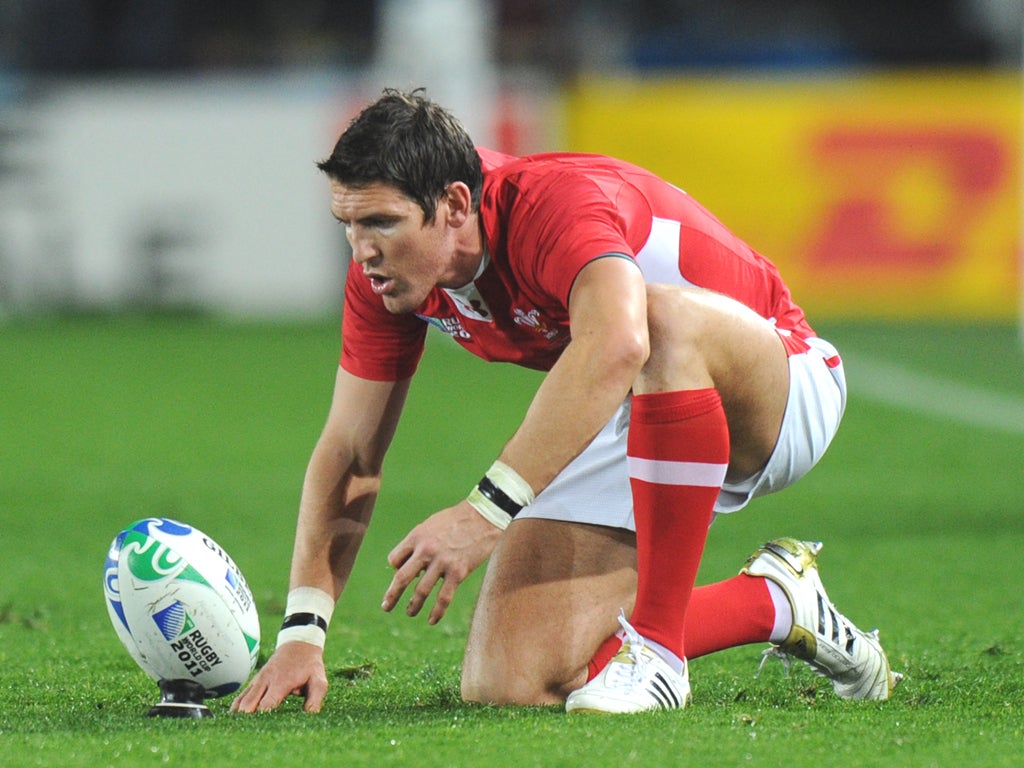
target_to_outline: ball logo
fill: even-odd
[[[168,606],[152,614],[152,618],[164,639],[168,641],[172,650],[188,672],[197,677],[201,672],[208,672],[221,663],[221,658],[212,647],[187,611],[185,605],[176,600]]]
[[[194,622],[188,615],[183,604],[179,601],[175,601],[169,606],[151,615],[153,620],[166,640],[172,641],[184,632],[191,630],[194,626]]]

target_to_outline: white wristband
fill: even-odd
[[[467,500],[483,517],[503,531],[521,509],[533,502],[535,495],[530,485],[512,468],[499,460],[494,463],[474,489],[470,493]]]
[[[301,641],[323,648],[326,642],[326,634],[334,609],[334,599],[330,594],[317,588],[304,586],[293,589],[289,592],[283,625],[277,636],[277,647],[289,642]]]
[[[473,488],[467,498],[470,505],[482,516],[498,528],[505,531],[512,519],[512,515],[504,511],[493,502],[482,494],[478,486]]]

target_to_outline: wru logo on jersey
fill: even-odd
[[[526,312],[518,308],[513,309],[514,317],[514,322],[518,325],[532,329],[537,333],[549,341],[553,341],[561,335],[561,329],[547,325],[540,315],[539,309],[532,309]]]

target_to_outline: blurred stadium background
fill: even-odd
[[[1021,0],[719,0],[375,0],[220,0],[0,0],[0,318],[58,310],[186,310],[249,316],[321,315],[339,310],[343,238],[328,215],[324,182],[314,168],[353,111],[387,85],[421,87],[459,113],[479,143],[514,153],[558,149],[607,152],[644,164],[691,192],[781,267],[812,317],[1016,320],[1021,307]]]

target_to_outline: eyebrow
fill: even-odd
[[[355,223],[369,227],[380,226],[399,221],[402,217],[399,215],[392,214],[374,213],[355,219]],[[348,225],[350,222],[334,214],[334,218],[342,224]]]

